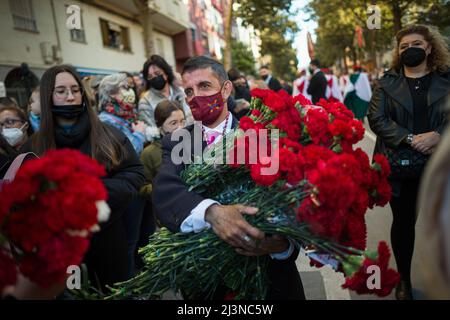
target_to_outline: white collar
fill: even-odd
[[[268,84],[272,78],[272,75],[269,75],[265,81],[266,84]]]

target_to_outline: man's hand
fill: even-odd
[[[417,135],[414,136],[412,144],[412,148],[419,152],[423,153],[424,154],[430,154],[430,153],[439,142],[440,140],[440,135],[436,132],[432,131],[434,132],[429,132]]]
[[[267,236],[261,241],[256,244],[256,249],[249,251],[244,250],[238,247],[236,250],[237,253],[247,256],[255,256],[266,255],[276,253],[280,253],[286,251],[289,247],[289,241],[285,238],[281,236],[277,235],[270,235],[272,236]]]
[[[249,109],[250,105],[251,104],[247,101],[243,99],[240,99],[236,101],[236,106],[234,111],[237,113],[245,109]]]
[[[247,207],[239,204],[233,205],[222,205],[214,204],[208,208],[205,214],[205,220],[211,224],[213,230],[220,238],[234,247],[245,249],[247,251],[251,251],[255,250],[257,241],[264,239],[264,233],[258,229],[252,226],[241,216],[244,214],[255,215],[259,209],[251,207]]]

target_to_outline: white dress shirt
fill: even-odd
[[[188,217],[182,222],[181,227],[181,232],[186,233],[195,232],[199,232],[206,228],[210,228],[212,226],[207,222],[205,220],[205,215],[206,211],[212,204],[221,204],[214,200],[210,199],[206,199],[201,202],[193,209]],[[212,142],[214,144],[218,142],[222,139],[222,135],[226,120],[225,118],[218,126],[214,128],[210,128],[203,125],[203,129],[206,135],[211,131],[217,131],[221,135]],[[293,241],[289,240],[290,246],[287,251],[280,253],[275,254],[271,254],[271,257],[279,260],[283,260],[288,258],[292,253],[294,249]],[[227,126],[225,130],[225,136],[232,130],[232,123],[233,121],[231,113],[229,113]]]

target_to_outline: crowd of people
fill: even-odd
[[[270,255],[269,277],[272,284],[267,299],[305,299],[303,286],[295,264],[298,252],[287,239],[266,236],[246,222],[242,215],[256,210],[239,204],[224,206],[212,199],[204,199],[187,189],[179,176],[184,166],[172,163],[170,153],[174,146],[169,134],[182,127],[192,132],[195,121],[202,121],[202,132],[207,143],[216,143],[237,125],[239,119],[248,113],[252,88],[283,90],[292,95],[302,94],[315,104],[321,99],[343,102],[361,121],[367,116],[370,127],[377,136],[375,152],[386,154],[392,167],[391,181],[393,196],[390,203],[394,217],[391,232],[391,241],[398,270],[402,280],[396,292],[397,299],[412,299],[411,268],[418,208],[416,204],[426,164],[435,152],[442,158],[432,160],[436,163],[448,163],[441,157],[448,157],[448,152],[437,152],[448,120],[446,100],[450,92],[449,53],[442,36],[431,28],[415,25],[404,29],[397,34],[392,66],[372,87],[368,74],[359,66],[355,66],[351,75],[336,76],[316,59],[312,60],[307,71],[302,69],[292,85],[275,77],[267,65],[260,67],[258,79],[234,69],[226,71],[221,63],[204,56],[189,58],[179,75],[160,55],[153,55],[143,64],[142,75],[119,73],[101,77],[91,76],[81,79],[73,67],[64,65],[49,68],[31,94],[27,111],[19,108],[13,98],[0,98],[0,178],[4,175],[11,162],[18,154],[31,151],[40,156],[50,149],[70,148],[79,150],[97,160],[106,167],[108,175],[102,179],[109,193],[108,203],[112,211],[111,217],[94,236],[84,260],[91,284],[101,289],[134,276],[144,265],[137,252],[159,225],[174,231],[189,232],[211,227],[218,236],[247,255]],[[443,259],[441,273],[450,278],[448,229],[438,229],[435,221],[434,227],[447,247],[433,259]],[[440,167],[441,185],[448,188],[450,166]],[[433,187],[433,179],[428,179],[422,193],[428,193]],[[248,235],[261,241],[249,242],[241,235]],[[214,297],[223,299],[223,291],[219,287]],[[439,198],[439,203],[448,207],[448,200]],[[428,205],[420,211],[427,217]],[[208,109],[214,100],[216,108]],[[437,174],[431,168],[429,174]],[[433,217],[436,221],[436,208]]]

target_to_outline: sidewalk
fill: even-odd
[[[395,300],[394,292],[386,298],[381,298],[371,295],[357,295],[341,288],[341,286],[344,282],[343,276],[335,273],[330,267],[324,267],[320,269],[309,267],[308,258],[301,254],[297,261],[297,266],[303,282],[307,299],[316,300]],[[367,244],[369,248],[376,249],[379,241],[384,240],[390,245],[390,230],[392,222],[392,213],[389,205],[382,208],[376,207],[366,213],[367,231]],[[420,237],[419,231],[422,226],[420,215],[416,227],[416,243],[412,266],[412,281],[414,289],[413,293],[416,300],[425,299],[423,292],[423,281],[420,276],[419,263],[423,252],[420,244],[427,240]],[[355,147],[360,147],[371,157],[374,149],[376,136],[370,129],[367,122],[363,125],[366,129],[365,138]],[[396,269],[395,261],[392,255],[390,263],[392,268]]]

